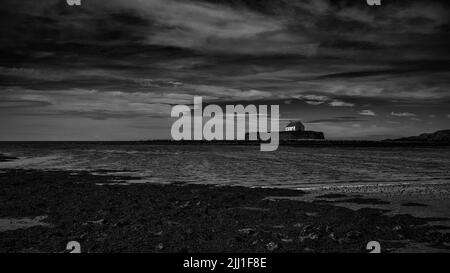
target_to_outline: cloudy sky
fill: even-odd
[[[0,9],[0,140],[130,140],[170,138],[170,108],[176,104],[191,104],[194,95],[200,95],[209,103],[280,104],[282,127],[291,119],[301,119],[308,129],[324,131],[326,136],[333,139],[382,139],[450,128],[450,35],[449,18],[450,4],[445,1],[382,0],[382,7],[368,6],[365,0],[344,1],[318,0],[107,0],[81,0],[81,6],[68,6],[65,0],[3,0]]]

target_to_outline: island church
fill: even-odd
[[[305,127],[301,121],[290,121],[290,123],[285,127],[284,131],[280,131],[279,134],[279,139],[282,140],[292,140],[313,139],[325,139],[323,132],[311,131],[309,131],[305,130]],[[256,134],[254,133],[247,133],[246,136],[246,140],[250,140],[249,139],[250,134]],[[259,138],[259,133],[258,135],[258,140]]]

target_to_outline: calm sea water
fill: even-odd
[[[401,147],[377,148],[345,147],[291,147],[283,146],[274,152],[259,152],[259,146],[183,145],[149,145],[133,144],[127,145],[107,144],[69,143],[23,144],[0,143],[0,153],[18,157],[18,161],[0,163],[0,168],[22,168],[84,170],[94,171],[101,169],[122,171],[118,174],[138,176],[142,182],[154,182],[159,183],[182,182],[293,188],[301,188],[328,185],[360,185],[376,183],[450,183],[450,148],[437,147],[433,148],[409,148]]]

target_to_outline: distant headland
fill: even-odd
[[[433,133],[427,133],[421,134],[417,136],[406,137],[395,139],[387,139],[383,141],[394,141],[415,142],[446,142],[450,143],[450,129],[446,130],[440,130]]]

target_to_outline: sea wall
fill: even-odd
[[[312,139],[318,139],[322,140],[325,139],[323,132],[311,131],[280,131],[279,134],[279,139],[283,141],[284,140],[293,140]],[[255,134],[256,134],[258,140],[260,139],[259,134],[260,133],[246,133],[245,139],[250,141],[250,138],[251,134],[254,138]]]
[[[279,136],[280,140],[287,140],[306,139],[325,139],[323,132],[309,131],[283,131],[285,132],[280,132]]]

